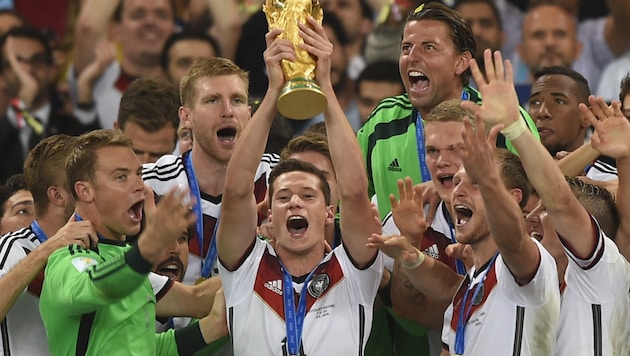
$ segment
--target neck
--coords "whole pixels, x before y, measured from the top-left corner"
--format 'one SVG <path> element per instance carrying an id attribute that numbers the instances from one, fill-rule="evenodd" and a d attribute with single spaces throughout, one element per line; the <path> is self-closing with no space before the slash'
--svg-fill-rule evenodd
<path id="1" fill-rule="evenodd" d="M 62 212 L 61 214 L 53 207 L 49 206 L 47 212 L 42 215 L 38 215 L 35 220 L 40 227 L 44 233 L 48 238 L 52 237 L 60 229 L 64 226 L 67 221 Z"/>
<path id="2" fill-rule="evenodd" d="M 225 178 L 227 166 L 227 162 L 219 162 L 215 159 L 205 154 L 199 146 L 194 146 L 191 152 L 191 156 L 196 178 L 198 182 L 200 191 L 213 196 L 218 196 L 222 194 L 225 183 Z"/>
<path id="3" fill-rule="evenodd" d="M 440 103 L 448 100 L 455 99 L 461 99 L 462 97 L 463 85 L 462 87 L 460 79 L 458 76 L 457 78 L 453 79 L 458 81 L 457 85 L 453 88 L 453 90 L 450 94 L 445 96 L 445 97 L 433 106 L 429 107 L 424 107 L 420 108 L 420 107 L 417 108 L 419 111 L 423 119 L 427 117 L 431 110 Z"/>
<path id="4" fill-rule="evenodd" d="M 473 252 L 473 258 L 475 270 L 479 270 L 482 266 L 490 260 L 498 250 L 498 247 L 489 232 L 488 235 L 483 239 L 471 245 Z"/>
<path id="5" fill-rule="evenodd" d="M 297 277 L 309 274 L 314 269 L 315 269 L 324 256 L 325 254 L 323 243 L 314 247 L 308 252 L 305 254 L 297 254 L 287 250 L 278 245 L 276 247 L 276 254 L 291 275 Z"/>
<path id="6" fill-rule="evenodd" d="M 121 241 L 125 241 L 126 236 L 119 233 L 113 231 L 106 226 L 104 222 L 101 218 L 99 212 L 94 212 L 90 209 L 86 207 L 80 207 L 77 203 L 76 211 L 81 217 L 85 221 L 90 221 L 93 226 L 95 231 L 99 237 L 109 240 Z"/>

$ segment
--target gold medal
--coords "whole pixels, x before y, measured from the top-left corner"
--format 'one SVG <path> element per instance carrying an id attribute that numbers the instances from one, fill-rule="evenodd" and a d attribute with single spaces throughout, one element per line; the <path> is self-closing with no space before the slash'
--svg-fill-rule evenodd
<path id="1" fill-rule="evenodd" d="M 204 277 L 201 277 L 199 278 L 195 281 L 195 285 L 198 285 L 202 283 L 208 279 Z"/>

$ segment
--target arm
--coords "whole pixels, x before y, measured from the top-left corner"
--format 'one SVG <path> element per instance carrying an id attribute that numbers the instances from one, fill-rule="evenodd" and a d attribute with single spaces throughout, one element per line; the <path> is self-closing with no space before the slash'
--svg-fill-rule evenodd
<path id="1" fill-rule="evenodd" d="M 256 235 L 257 213 L 256 201 L 253 194 L 254 188 L 254 176 L 263 153 L 270 128 L 276 113 L 276 102 L 281 88 L 284 82 L 284 77 L 280 65 L 281 59 L 295 60 L 293 46 L 289 41 L 277 38 L 282 30 L 271 30 L 266 36 L 267 48 L 263 54 L 269 75 L 269 87 L 259 108 L 244 130 L 228 164 L 226 175 L 226 183 L 224 188 L 217 239 L 219 257 L 222 263 L 227 269 L 232 270 L 236 268 L 238 263 L 253 241 Z"/>
<path id="2" fill-rule="evenodd" d="M 363 165 L 361 151 L 354 132 L 349 123 L 337 99 L 332 85 L 330 73 L 331 69 L 330 57 L 333 49 L 322 26 L 309 17 L 308 22 L 309 26 L 300 25 L 300 33 L 304 40 L 304 49 L 317 57 L 316 79 L 327 98 L 327 106 L 324 112 L 329 148 L 335 170 L 340 198 L 341 231 L 344 245 L 357 267 L 366 267 L 374 258 L 376 251 L 366 247 L 366 239 L 373 233 L 380 233 L 380 225 L 365 223 L 373 220 L 372 206 L 368 194 L 368 185 L 365 166 Z"/>
<path id="3" fill-rule="evenodd" d="M 575 151 L 571 152 L 568 156 L 557 161 L 558 166 L 563 175 L 571 177 L 579 176 L 584 174 L 584 168 L 593 162 L 600 155 L 599 151 L 595 150 L 590 143 L 585 143 Z"/>
<path id="4" fill-rule="evenodd" d="M 607 44 L 611 51 L 616 57 L 621 55 L 630 49 L 630 43 L 627 39 L 627 35 L 630 31 L 630 1 L 626 0 L 608 0 L 607 3 L 610 10 L 610 14 L 607 18 L 604 26 L 604 37 Z"/>
<path id="5" fill-rule="evenodd" d="M 595 132 L 591 139 L 591 144 L 604 154 L 616 159 L 619 178 L 616 199 L 617 209 L 620 221 L 615 241 L 620 251 L 626 258 L 630 260 L 630 143 L 628 139 L 630 135 L 630 124 L 620 111 L 620 106 L 618 102 L 613 102 L 612 108 L 608 108 L 602 98 L 588 97 L 591 109 L 581 104 L 580 108 L 587 116 L 595 128 Z"/>
<path id="6" fill-rule="evenodd" d="M 401 266 L 400 271 L 403 271 L 415 288 L 429 297 L 437 301 L 450 302 L 455 294 L 463 278 L 441 262 L 434 259 L 423 254 L 416 248 L 403 236 L 384 236 L 373 234 L 368 240 L 367 247 L 374 248 L 378 248 L 390 257 L 401 260 Z"/>
<path id="7" fill-rule="evenodd" d="M 219 277 L 213 277 L 200 284 L 193 286 L 186 285 L 179 282 L 174 282 L 172 288 L 156 303 L 156 315 L 159 317 L 184 316 L 199 318 L 203 318 L 209 314 L 216 293 L 221 287 L 221 281 Z"/>
<path id="8" fill-rule="evenodd" d="M 95 55 L 94 51 L 98 42 L 105 37 L 107 28 L 117 7 L 121 2 L 121 0 L 102 1 L 103 0 L 87 0 L 84 3 L 78 16 L 75 32 L 75 42 L 73 56 L 73 65 L 77 78 L 82 72 L 93 60 Z"/>
<path id="9" fill-rule="evenodd" d="M 488 82 L 481 73 L 475 60 L 471 60 L 471 67 L 475 80 L 478 84 L 484 100 L 482 107 L 463 101 L 462 106 L 476 113 L 477 127 L 475 131 L 470 120 L 465 120 L 464 141 L 466 145 L 466 151 L 461 153 L 466 171 L 473 181 L 477 181 L 484 202 L 489 228 L 503 259 L 518 283 L 527 283 L 535 274 L 538 269 L 540 261 L 539 251 L 533 240 L 527 234 L 521 210 L 512 194 L 506 189 L 499 172 L 498 165 L 493 146 L 490 142 L 495 142 L 500 126 L 494 126 L 486 142 L 485 125 L 508 124 L 515 120 L 522 128 L 522 135 L 514 137 L 504 130 L 505 137 L 511 140 L 518 152 L 537 192 L 546 201 L 542 194 L 566 188 L 571 198 L 575 199 L 554 161 L 544 148 L 529 131 L 519 115 L 517 96 L 513 85 L 511 65 L 506 61 L 505 74 L 500 52 L 494 52 L 494 62 L 490 50 L 485 50 L 484 55 Z M 534 180 L 546 182 L 540 188 Z M 524 137 L 528 138 L 526 142 L 520 141 Z M 588 215 L 583 211 L 589 224 Z M 529 175 L 538 175 L 535 179 Z M 500 120 L 512 120 L 507 122 Z"/>
<path id="10" fill-rule="evenodd" d="M 25 110 L 30 110 L 33 104 L 37 94 L 39 85 L 37 81 L 30 72 L 26 70 L 26 67 L 18 63 L 17 56 L 15 52 L 15 41 L 13 36 L 9 36 L 6 40 L 5 45 L 7 58 L 11 69 L 15 74 L 18 80 L 19 84 L 18 98 L 22 101 Z"/>
<path id="11" fill-rule="evenodd" d="M 97 236 L 93 229 L 92 224 L 88 221 L 74 222 L 74 214 L 70 221 L 53 236 L 30 253 L 24 257 L 2 277 L 0 279 L 0 290 L 4 291 L 0 295 L 0 320 L 4 319 L 6 315 L 13 305 L 19 296 L 24 290 L 44 268 L 50 255 L 56 250 L 62 247 L 73 244 L 77 244 L 82 247 L 90 246 L 91 242 L 94 246 L 97 241 Z M 22 247 L 16 245 L 16 248 L 22 250 Z"/>

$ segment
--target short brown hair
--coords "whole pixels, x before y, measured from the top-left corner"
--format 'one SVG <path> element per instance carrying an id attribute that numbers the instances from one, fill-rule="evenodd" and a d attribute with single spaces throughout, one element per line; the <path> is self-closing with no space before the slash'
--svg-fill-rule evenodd
<path id="1" fill-rule="evenodd" d="M 499 168 L 501 177 L 504 184 L 507 189 L 520 189 L 522 193 L 522 197 L 519 203 L 521 209 L 525 207 L 533 190 L 525 172 L 524 168 L 519 157 L 506 149 L 502 148 L 496 148 L 495 155 L 499 162 L 500 166 Z"/>
<path id="2" fill-rule="evenodd" d="M 314 152 L 319 153 L 327 157 L 332 163 L 329 147 L 327 143 L 326 137 L 320 134 L 312 132 L 297 136 L 291 139 L 281 153 L 281 160 L 285 160 L 289 159 L 291 155 L 304 152 Z"/>
<path id="3" fill-rule="evenodd" d="M 107 129 L 95 130 L 79 136 L 72 151 L 66 161 L 66 167 L 67 181 L 69 189 L 72 193 L 74 198 L 78 199 L 74 186 L 77 181 L 85 181 L 94 182 L 96 167 L 96 151 L 101 148 L 112 146 L 127 147 L 132 148 L 132 141 L 119 130 Z"/>
<path id="4" fill-rule="evenodd" d="M 463 122 L 465 116 L 468 116 L 473 124 L 475 123 L 475 115 L 470 111 L 461 107 L 462 99 L 451 99 L 442 102 L 432 109 L 425 119 L 425 123 L 434 122 Z"/>
<path id="5" fill-rule="evenodd" d="M 59 169 L 59 167 L 64 167 L 66 160 L 74 148 L 74 146 L 77 141 L 77 137 L 70 136 L 62 134 L 58 134 L 47 138 L 41 141 L 30 151 L 25 160 L 23 168 L 26 184 L 33 197 L 35 206 L 36 215 L 40 216 L 46 213 L 50 201 L 48 198 L 48 187 L 55 186 L 61 187 L 67 190 L 67 177 L 64 170 Z"/>
<path id="6" fill-rule="evenodd" d="M 150 78 L 145 78 L 134 80 L 121 97 L 117 121 L 119 128 L 124 131 L 127 122 L 133 122 L 137 124 L 144 130 L 148 132 L 155 132 L 170 124 L 176 132 L 179 125 L 178 111 L 180 106 L 179 95 L 177 86 L 167 81 Z M 174 142 L 178 141 L 175 133 L 173 138 Z"/>
<path id="7" fill-rule="evenodd" d="M 194 62 L 180 81 L 180 100 L 182 105 L 186 107 L 190 107 L 194 106 L 195 90 L 195 86 L 198 79 L 205 77 L 213 77 L 225 75 L 237 75 L 243 82 L 246 89 L 246 94 L 248 94 L 249 80 L 248 73 L 228 59 L 219 57 L 212 58 L 200 58 Z"/>
<path id="8" fill-rule="evenodd" d="M 573 193 L 586 211 L 596 219 L 600 227 L 609 238 L 615 240 L 619 223 L 619 216 L 616 207 L 615 199 L 612 193 L 606 189 L 597 185 L 591 184 L 574 177 L 573 178 L 565 177 Z"/>

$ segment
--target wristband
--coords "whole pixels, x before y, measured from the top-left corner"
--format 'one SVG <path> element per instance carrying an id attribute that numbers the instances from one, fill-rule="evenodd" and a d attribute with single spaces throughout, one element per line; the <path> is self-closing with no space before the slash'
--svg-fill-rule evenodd
<path id="1" fill-rule="evenodd" d="M 501 132 L 508 140 L 512 141 L 520 136 L 526 131 L 529 129 L 523 120 L 519 118 L 518 120 L 501 130 Z"/>
<path id="2" fill-rule="evenodd" d="M 418 268 L 424 261 L 425 259 L 425 254 L 420 251 L 416 248 L 415 247 L 416 253 L 417 251 L 418 256 L 417 260 L 413 263 L 409 263 L 404 261 L 401 259 L 401 266 L 406 269 L 411 270 Z"/>

